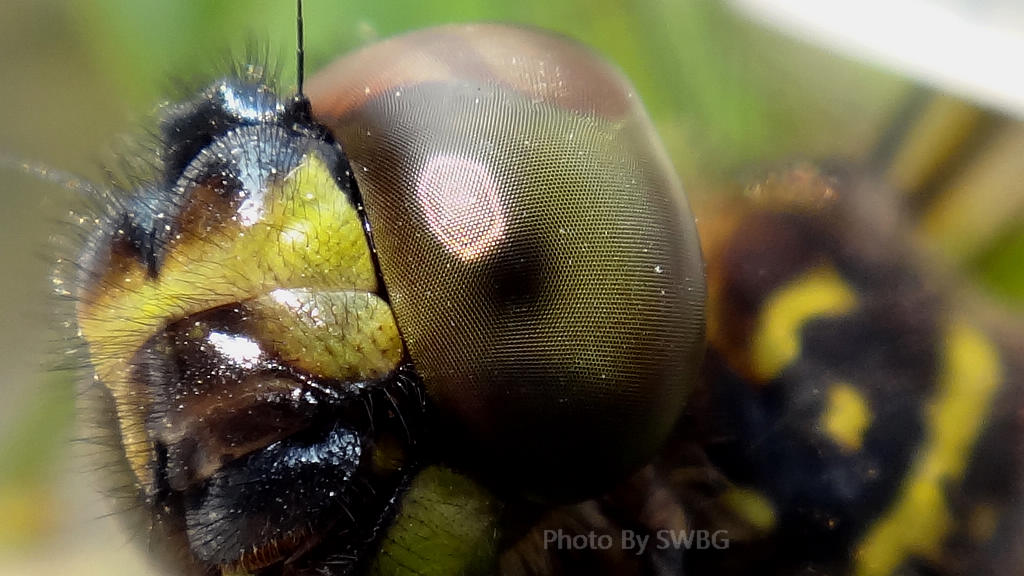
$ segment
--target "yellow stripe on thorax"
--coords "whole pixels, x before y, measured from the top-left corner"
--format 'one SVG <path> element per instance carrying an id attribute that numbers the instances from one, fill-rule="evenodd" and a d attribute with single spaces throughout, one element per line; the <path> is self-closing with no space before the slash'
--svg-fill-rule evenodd
<path id="1" fill-rule="evenodd" d="M 774 503 L 767 495 L 754 489 L 737 486 L 732 486 L 719 496 L 720 500 L 729 510 L 737 515 L 751 527 L 762 534 L 769 534 L 774 530 L 777 524 L 778 518 Z"/>
<path id="2" fill-rule="evenodd" d="M 855 576 L 890 576 L 912 555 L 927 558 L 936 558 L 945 537 L 949 534 L 953 520 L 945 496 L 945 490 L 958 484 L 962 480 L 972 448 L 979 435 L 1002 377 L 1002 367 L 995 346 L 977 329 L 961 321 L 954 321 L 946 331 L 944 361 L 937 395 L 928 408 L 925 425 L 926 443 L 916 458 L 894 504 L 877 523 L 872 526 L 858 547 L 855 559 Z"/>
<path id="3" fill-rule="evenodd" d="M 752 342 L 752 366 L 755 376 L 762 381 L 772 380 L 800 355 L 801 330 L 808 321 L 818 317 L 833 317 L 843 315 L 855 307 L 857 303 L 856 292 L 839 275 L 832 267 L 822 266 L 811 270 L 799 278 L 775 291 L 766 301 L 758 318 Z"/>
<path id="4" fill-rule="evenodd" d="M 831 385 L 827 392 L 827 406 L 822 416 L 821 426 L 826 433 L 842 450 L 849 452 L 858 452 L 862 446 L 864 433 L 870 425 L 872 418 L 871 409 L 863 394 L 851 384 L 840 382 Z"/>

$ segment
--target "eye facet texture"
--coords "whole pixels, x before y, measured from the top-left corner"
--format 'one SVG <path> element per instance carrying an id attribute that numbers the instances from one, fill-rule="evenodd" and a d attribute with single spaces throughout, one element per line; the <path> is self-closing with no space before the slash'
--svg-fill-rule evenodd
<path id="1" fill-rule="evenodd" d="M 494 25 L 438 27 L 377 44 L 336 62 L 307 84 L 316 117 L 332 131 L 350 159 L 363 199 L 380 268 L 407 351 L 441 412 L 444 426 L 470 460 L 485 472 L 542 497 L 564 497 L 598 489 L 651 458 L 681 410 L 704 349 L 704 279 L 700 250 L 687 200 L 637 95 L 620 72 L 577 43 L 539 31 Z"/>

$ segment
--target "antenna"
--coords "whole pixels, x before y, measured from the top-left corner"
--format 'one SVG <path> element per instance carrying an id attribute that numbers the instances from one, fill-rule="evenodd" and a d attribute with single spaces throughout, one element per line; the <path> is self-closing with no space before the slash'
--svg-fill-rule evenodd
<path id="1" fill-rule="evenodd" d="M 303 93 L 304 75 L 304 39 L 303 4 L 302 0 L 297 0 L 297 50 L 296 54 L 297 58 L 297 95 L 300 99 L 304 97 Z"/>
<path id="2" fill-rule="evenodd" d="M 10 170 L 24 174 L 42 181 L 51 183 L 68 191 L 96 198 L 102 197 L 105 192 L 103 188 L 92 183 L 86 179 L 71 173 L 49 167 L 43 164 L 21 159 L 0 150 L 0 170 Z"/>

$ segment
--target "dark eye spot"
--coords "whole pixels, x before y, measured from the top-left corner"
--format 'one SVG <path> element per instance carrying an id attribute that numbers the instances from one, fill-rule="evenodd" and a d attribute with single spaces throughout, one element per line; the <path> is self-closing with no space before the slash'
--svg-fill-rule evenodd
<path id="1" fill-rule="evenodd" d="M 555 273 L 550 264 L 551 258 L 546 252 L 542 243 L 531 237 L 512 240 L 507 247 L 495 254 L 489 266 L 489 274 L 491 281 L 493 301 L 498 308 L 506 308 L 534 304 L 543 296 L 547 282 Z"/>

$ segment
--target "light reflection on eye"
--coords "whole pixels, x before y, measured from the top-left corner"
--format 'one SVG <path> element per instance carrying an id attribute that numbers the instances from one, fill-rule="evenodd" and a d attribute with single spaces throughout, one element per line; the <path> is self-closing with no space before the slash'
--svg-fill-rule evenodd
<path id="1" fill-rule="evenodd" d="M 285 289 L 277 289 L 269 293 L 270 297 L 277 303 L 296 313 L 300 313 L 312 321 L 314 326 L 323 327 L 327 325 L 321 308 L 312 294 L 308 292 Z"/>
<path id="2" fill-rule="evenodd" d="M 258 154 L 246 153 L 237 160 L 236 167 L 238 172 L 237 176 L 245 192 L 243 201 L 237 211 L 240 221 L 243 225 L 249 227 L 259 222 L 263 215 L 263 210 L 266 200 L 267 177 L 270 172 L 264 164 L 265 160 Z"/>
<path id="3" fill-rule="evenodd" d="M 271 121 L 283 109 L 269 93 L 263 99 L 241 96 L 232 85 L 220 85 L 219 91 L 227 109 L 244 121 L 254 123 Z"/>
<path id="4" fill-rule="evenodd" d="M 297 296 L 294 291 L 285 289 L 277 289 L 270 292 L 270 297 L 276 302 L 293 310 L 298 310 L 302 308 L 302 303 Z"/>
<path id="5" fill-rule="evenodd" d="M 242 336 L 213 331 L 209 333 L 208 340 L 220 354 L 238 366 L 247 369 L 254 369 L 262 353 L 258 344 L 251 339 Z"/>
<path id="6" fill-rule="evenodd" d="M 422 209 L 429 228 L 448 250 L 464 261 L 473 260 L 485 254 L 500 242 L 504 235 L 506 226 L 506 216 L 500 201 L 498 186 L 493 176 L 486 166 L 477 161 L 449 154 L 435 156 L 429 159 L 419 175 L 416 187 L 416 198 Z"/>

